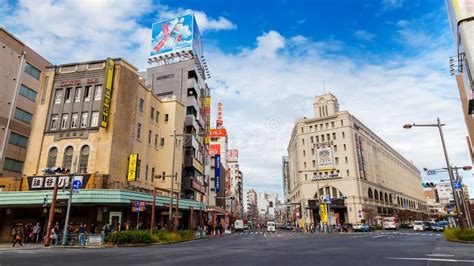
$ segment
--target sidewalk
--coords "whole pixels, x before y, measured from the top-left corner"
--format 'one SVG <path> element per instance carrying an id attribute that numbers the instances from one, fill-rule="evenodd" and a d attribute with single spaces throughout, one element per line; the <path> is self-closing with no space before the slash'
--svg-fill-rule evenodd
<path id="1" fill-rule="evenodd" d="M 12 248 L 12 243 L 0 243 L 0 252 L 3 251 L 23 250 L 31 250 L 43 248 L 43 244 L 28 244 L 30 245 L 23 244 L 23 246 L 21 246 L 17 243 L 14 248 L 13 246 Z"/>

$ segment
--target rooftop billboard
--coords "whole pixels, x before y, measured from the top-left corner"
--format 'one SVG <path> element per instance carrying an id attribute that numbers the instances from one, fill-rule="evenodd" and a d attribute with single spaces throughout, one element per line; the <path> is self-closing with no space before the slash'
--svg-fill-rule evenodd
<path id="1" fill-rule="evenodd" d="M 187 51 L 193 51 L 198 58 L 202 55 L 202 46 L 200 33 L 193 14 L 181 16 L 152 24 L 152 34 L 151 43 L 150 58 L 168 55 L 172 53 Z"/>

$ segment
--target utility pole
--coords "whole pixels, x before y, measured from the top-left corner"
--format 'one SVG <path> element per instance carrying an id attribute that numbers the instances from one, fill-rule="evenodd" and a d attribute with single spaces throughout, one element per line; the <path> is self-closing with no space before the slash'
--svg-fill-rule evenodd
<path id="1" fill-rule="evenodd" d="M 66 245 L 68 231 L 68 227 L 70 215 L 71 205 L 72 201 L 73 187 L 73 182 L 76 174 L 77 168 L 77 157 L 76 157 L 73 164 L 73 168 L 74 170 L 72 174 L 70 174 L 70 186 L 69 197 L 68 202 L 66 215 L 65 222 L 63 230 L 63 235 L 62 244 L 63 246 Z"/>
<path id="2" fill-rule="evenodd" d="M 465 197 L 464 196 L 464 192 L 461 178 L 458 172 L 458 167 L 455 167 L 456 174 L 456 178 L 458 182 L 459 182 L 461 186 L 461 190 L 459 191 L 461 195 L 457 195 L 459 196 L 462 203 L 464 212 L 466 216 L 466 220 L 467 222 L 468 228 L 472 228 L 472 222 L 471 218 L 469 205 L 466 201 Z M 458 191 L 453 191 L 453 195 L 458 193 Z"/>
<path id="3" fill-rule="evenodd" d="M 171 177 L 172 175 L 171 186 L 170 196 L 169 211 L 168 210 L 169 218 L 168 225 L 169 227 L 169 231 L 174 230 L 175 225 L 172 225 L 173 221 L 172 216 L 173 196 L 174 190 L 175 168 L 175 161 L 176 141 L 176 130 L 174 130 L 173 133 L 173 142 L 172 161 L 172 172 Z"/>
<path id="4" fill-rule="evenodd" d="M 44 244 L 45 248 L 46 247 L 50 245 L 50 238 L 54 216 L 54 212 L 56 201 L 58 189 L 58 185 L 57 182 L 56 182 L 53 193 L 51 205 L 49 215 L 46 234 Z"/>

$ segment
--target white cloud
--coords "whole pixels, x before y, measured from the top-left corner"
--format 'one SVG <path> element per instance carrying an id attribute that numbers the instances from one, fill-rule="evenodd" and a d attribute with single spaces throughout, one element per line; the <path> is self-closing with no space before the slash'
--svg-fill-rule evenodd
<path id="1" fill-rule="evenodd" d="M 359 39 L 365 41 L 372 41 L 376 36 L 375 34 L 368 32 L 364 30 L 358 30 L 354 32 L 354 36 Z"/>
<path id="2" fill-rule="evenodd" d="M 405 2 L 405 0 L 383 0 L 382 5 L 382 9 L 385 10 L 390 10 L 402 8 Z"/>
<path id="3" fill-rule="evenodd" d="M 184 9 L 180 8 L 174 9 L 164 5 L 158 5 L 159 14 L 158 17 L 160 20 L 164 20 L 185 14 L 189 14 L 194 13 L 197 22 L 199 26 L 199 30 L 202 32 L 208 31 L 231 30 L 235 29 L 238 27 L 225 17 L 219 16 L 217 19 L 209 17 L 207 14 L 202 11 L 200 11 L 189 9 Z"/>
<path id="4" fill-rule="evenodd" d="M 335 51 L 329 51 L 319 42 L 315 42 L 304 36 L 286 37 L 275 31 L 271 31 L 258 36 L 256 47 L 246 47 L 242 53 L 226 54 L 214 49 L 207 51 L 208 64 L 212 67 L 213 78 L 210 83 L 213 90 L 213 99 L 220 100 L 224 103 L 224 124 L 227 128 L 231 138 L 230 145 L 240 149 L 240 164 L 244 173 L 244 188 L 256 187 L 261 190 L 281 191 L 281 156 L 285 155 L 294 120 L 298 117 L 313 116 L 312 104 L 314 96 L 323 92 L 323 81 L 327 82 L 325 87 L 339 98 L 341 108 L 349 111 L 409 160 L 413 160 L 418 167 L 443 167 L 445 164 L 438 133 L 435 129 L 415 128 L 411 130 L 403 130 L 402 125 L 408 122 L 433 123 L 438 115 L 447 125 L 445 131 L 451 162 L 458 165 L 470 164 L 465 138 L 466 132 L 455 82 L 443 65 L 450 54 L 450 48 L 444 47 L 420 51 L 419 56 L 403 58 L 395 57 L 384 62 L 369 63 L 356 61 Z M 238 89 L 240 93 L 236 94 L 234 89 Z"/>

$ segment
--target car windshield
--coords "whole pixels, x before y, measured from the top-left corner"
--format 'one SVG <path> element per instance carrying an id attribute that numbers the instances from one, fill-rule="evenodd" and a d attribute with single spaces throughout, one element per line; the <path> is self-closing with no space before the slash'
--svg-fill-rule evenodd
<path id="1" fill-rule="evenodd" d="M 422 225 L 424 223 L 420 222 L 414 222 L 414 225 Z"/>

